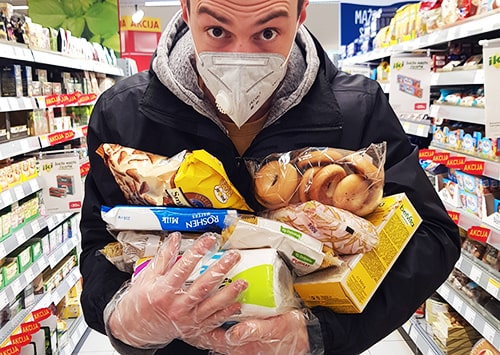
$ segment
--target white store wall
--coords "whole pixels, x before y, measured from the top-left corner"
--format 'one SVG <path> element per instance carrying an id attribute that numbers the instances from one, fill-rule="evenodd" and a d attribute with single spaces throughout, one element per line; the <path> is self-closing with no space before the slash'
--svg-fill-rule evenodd
<path id="1" fill-rule="evenodd" d="M 338 50 L 339 42 L 339 3 L 326 3 L 324 4 L 310 4 L 308 8 L 308 13 L 306 21 L 306 25 L 322 44 L 327 52 L 334 52 Z M 146 17 L 156 17 L 161 19 L 162 30 L 180 7 L 143 7 L 139 7 L 144 10 Z M 133 6 L 124 6 L 120 8 L 121 16 L 132 15 L 135 10 Z"/>

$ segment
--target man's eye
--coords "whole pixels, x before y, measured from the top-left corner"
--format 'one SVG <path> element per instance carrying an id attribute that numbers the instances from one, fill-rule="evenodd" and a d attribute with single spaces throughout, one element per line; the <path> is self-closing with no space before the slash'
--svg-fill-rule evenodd
<path id="1" fill-rule="evenodd" d="M 224 33 L 224 30 L 222 28 L 218 27 L 213 27 L 208 30 L 208 32 L 211 37 L 218 38 L 223 37 Z"/>
<path id="2" fill-rule="evenodd" d="M 275 30 L 271 29 L 266 29 L 261 32 L 261 38 L 267 41 L 274 39 L 276 37 L 277 33 Z"/>

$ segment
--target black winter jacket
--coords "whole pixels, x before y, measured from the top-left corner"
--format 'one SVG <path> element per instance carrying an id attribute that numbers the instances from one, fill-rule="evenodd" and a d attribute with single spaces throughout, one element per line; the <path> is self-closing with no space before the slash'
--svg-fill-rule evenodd
<path id="1" fill-rule="evenodd" d="M 314 85 L 300 103 L 258 134 L 242 157 L 263 157 L 271 153 L 282 152 L 310 146 L 326 146 L 357 150 L 379 142 L 387 141 L 384 190 L 386 195 L 405 192 L 423 218 L 423 222 L 365 309 L 361 314 L 337 314 L 326 308 L 318 307 L 311 310 L 320 319 L 325 353 L 346 355 L 360 353 L 403 324 L 448 276 L 459 256 L 459 237 L 456 225 L 452 222 L 425 174 L 419 165 L 417 151 L 409 142 L 378 83 L 361 76 L 349 75 L 336 69 L 320 46 L 316 43 L 321 63 Z M 205 149 L 222 162 L 231 181 L 253 207 L 260 209 L 253 197 L 249 173 L 231 141 L 217 125 L 181 101 L 162 85 L 154 73 L 150 71 L 137 74 L 121 81 L 102 94 L 95 106 L 88 128 L 88 144 L 91 167 L 87 178 L 81 224 L 82 238 L 81 271 L 83 278 L 83 293 L 81 299 L 85 318 L 90 327 L 104 333 L 103 311 L 107 303 L 129 275 L 119 271 L 101 255 L 95 252 L 114 239 L 107 233 L 100 215 L 100 205 L 112 206 L 126 203 L 124 196 L 100 157 L 95 152 L 100 143 L 115 143 L 171 157 L 183 149 Z M 189 354 L 208 353 L 191 347 L 180 341 L 174 341 L 157 354 Z"/>

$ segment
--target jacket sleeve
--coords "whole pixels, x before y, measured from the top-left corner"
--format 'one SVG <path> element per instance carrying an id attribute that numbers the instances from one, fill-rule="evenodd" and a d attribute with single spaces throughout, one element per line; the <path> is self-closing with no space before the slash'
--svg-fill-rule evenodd
<path id="1" fill-rule="evenodd" d="M 362 81 L 363 92 L 351 103 L 352 107 L 342 107 L 343 100 L 339 100 L 344 117 L 344 133 L 351 143 L 351 148 L 367 147 L 370 143 L 387 142 L 384 195 L 390 195 L 402 192 L 406 194 L 424 221 L 405 248 L 361 314 L 337 314 L 329 309 L 320 307 L 312 309 L 314 313 L 320 320 L 326 354 L 356 354 L 362 352 L 403 324 L 414 312 L 446 279 L 452 270 L 460 254 L 460 246 L 458 228 L 450 219 L 438 196 L 418 161 L 418 150 L 410 144 L 395 114 L 377 83 L 363 79 L 353 79 Z M 366 111 L 359 110 L 359 99 L 367 102 Z M 360 124 L 351 125 L 346 120 L 354 120 Z M 339 95 L 359 95 L 353 92 Z M 360 137 L 358 141 L 352 137 Z"/>
<path id="2" fill-rule="evenodd" d="M 101 205 L 113 206 L 117 204 L 125 203 L 124 198 L 113 178 L 101 159 L 95 152 L 99 144 L 111 141 L 113 135 L 108 133 L 105 111 L 106 101 L 104 92 L 96 104 L 89 122 L 87 141 L 91 168 L 85 182 L 85 193 L 81 215 L 82 251 L 80 257 L 80 268 L 83 279 L 83 291 L 81 297 L 81 302 L 84 316 L 87 323 L 90 327 L 105 334 L 105 327 L 103 321 L 103 311 L 110 299 L 125 281 L 131 276 L 120 271 L 98 252 L 107 244 L 116 240 L 106 231 L 106 226 L 100 216 Z"/>

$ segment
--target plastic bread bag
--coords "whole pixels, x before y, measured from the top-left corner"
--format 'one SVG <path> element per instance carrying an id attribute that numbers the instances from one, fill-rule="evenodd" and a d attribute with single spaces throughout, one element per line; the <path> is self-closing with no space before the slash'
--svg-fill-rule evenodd
<path id="1" fill-rule="evenodd" d="M 368 148 L 353 152 L 340 149 L 313 147 L 282 153 L 272 154 L 258 161 L 252 160 L 246 161 L 248 167 L 253 176 L 256 199 L 267 209 L 277 209 L 292 204 L 313 200 L 347 210 L 359 216 L 365 216 L 374 211 L 377 206 L 381 201 L 383 196 L 385 153 L 387 147 L 385 143 L 371 144 Z"/>
<path id="2" fill-rule="evenodd" d="M 114 230 L 164 231 L 195 232 L 210 232 L 208 231 L 220 232 L 225 226 L 225 218 L 229 215 L 237 215 L 237 211 L 224 209 L 192 208 L 170 207 L 138 206 L 120 205 L 111 208 L 106 206 L 101 206 L 101 218 L 106 222 L 109 229 Z"/>
<path id="3" fill-rule="evenodd" d="M 358 216 L 348 211 L 321 203 L 314 200 L 302 203 L 285 207 L 275 210 L 268 210 L 264 212 L 263 216 L 289 225 L 321 241 L 332 248 L 334 252 L 340 255 L 366 253 L 378 245 L 379 237 L 376 229 L 374 225 L 366 219 Z"/>
<path id="4" fill-rule="evenodd" d="M 129 203 L 135 205 L 196 207 L 215 208 L 230 208 L 247 211 L 252 211 L 244 199 L 230 181 L 220 161 L 204 150 L 182 151 L 172 157 L 166 157 L 132 148 L 126 147 L 116 144 L 105 143 L 98 148 L 97 152 L 103 159 Z"/>
<path id="5" fill-rule="evenodd" d="M 154 257 L 163 243 L 169 235 L 169 232 L 159 231 L 109 231 L 114 235 L 117 240 L 116 242 L 108 243 L 100 252 L 114 265 L 121 271 L 131 273 L 134 271 L 136 263 L 141 259 Z M 183 233 L 180 246 L 180 254 L 189 248 L 200 235 L 195 233 Z"/>
<path id="6" fill-rule="evenodd" d="M 280 222 L 261 217 L 243 215 L 239 217 L 228 216 L 227 221 L 228 226 L 222 232 L 222 245 L 221 249 L 248 249 L 271 248 L 277 249 L 282 257 L 294 271 L 298 275 L 304 275 L 320 269 L 342 265 L 342 260 L 336 256 L 333 250 L 320 241 L 294 228 Z"/>

